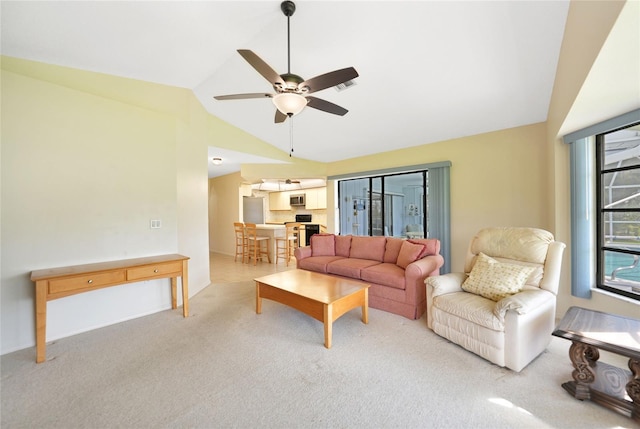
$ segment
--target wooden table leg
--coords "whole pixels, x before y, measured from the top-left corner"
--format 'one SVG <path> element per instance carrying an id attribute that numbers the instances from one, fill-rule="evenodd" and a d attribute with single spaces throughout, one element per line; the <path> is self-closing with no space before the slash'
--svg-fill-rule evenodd
<path id="1" fill-rule="evenodd" d="M 37 281 L 36 284 L 35 308 L 36 316 L 36 363 L 43 363 L 46 359 L 46 324 L 47 302 L 46 298 L 47 286 L 47 281 Z"/>
<path id="2" fill-rule="evenodd" d="M 363 323 L 368 324 L 368 289 L 364 289 L 364 303 L 362 307 L 362 319 Z"/>
<path id="3" fill-rule="evenodd" d="M 590 399 L 590 392 L 589 385 L 595 381 L 596 374 L 592 366 L 593 362 L 597 361 L 599 357 L 599 352 L 596 348 L 586 344 L 575 341 L 572 341 L 569 351 L 570 359 L 575 369 L 572 374 L 575 381 L 574 386 L 575 390 L 574 395 L 576 398 L 581 400 Z"/>
<path id="4" fill-rule="evenodd" d="M 260 296 L 260 283 L 258 282 L 256 282 L 256 312 L 257 314 L 261 314 L 262 310 L 262 299 Z"/>
<path id="5" fill-rule="evenodd" d="M 183 260 L 182 275 L 181 284 L 182 282 L 182 287 L 183 309 L 183 317 L 188 317 L 189 313 L 189 304 L 188 281 L 188 260 Z"/>
<path id="6" fill-rule="evenodd" d="M 632 404 L 631 418 L 639 422 L 640 422 L 640 359 L 636 359 L 630 358 L 629 361 L 628 366 L 632 373 L 631 379 L 626 385 L 626 391 L 630 398 L 631 398 Z"/>
<path id="7" fill-rule="evenodd" d="M 177 277 L 172 277 L 170 278 L 171 282 L 171 308 L 176 310 L 177 306 Z"/>
<path id="8" fill-rule="evenodd" d="M 332 335 L 333 311 L 333 306 L 330 304 L 324 304 L 324 324 L 325 346 L 327 349 L 331 349 Z"/>

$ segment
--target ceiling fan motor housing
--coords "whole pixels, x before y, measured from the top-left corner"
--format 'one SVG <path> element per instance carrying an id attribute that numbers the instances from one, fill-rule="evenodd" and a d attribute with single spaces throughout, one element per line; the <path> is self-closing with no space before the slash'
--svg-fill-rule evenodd
<path id="1" fill-rule="evenodd" d="M 293 74 L 289 73 L 284 74 L 280 75 L 286 84 L 286 88 L 280 88 L 283 90 L 290 90 L 296 92 L 306 92 L 305 89 L 308 90 L 308 87 L 306 86 L 298 88 L 298 85 L 304 81 L 304 79 L 298 75 Z"/>

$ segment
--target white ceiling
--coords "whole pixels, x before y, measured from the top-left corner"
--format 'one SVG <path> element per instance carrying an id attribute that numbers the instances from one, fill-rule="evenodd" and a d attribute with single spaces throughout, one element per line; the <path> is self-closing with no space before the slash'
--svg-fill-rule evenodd
<path id="1" fill-rule="evenodd" d="M 296 157 L 323 162 L 327 162 L 544 121 L 547 115 L 569 1 L 299 1 L 291 23 L 291 72 L 307 78 L 352 65 L 360 74 L 354 86 L 340 93 L 332 88 L 313 94 L 349 109 L 344 118 L 309 108 L 294 118 L 293 137 Z M 44 1 L 1 1 L 2 35 L 1 48 L 4 55 L 192 89 L 207 111 L 288 153 L 290 124 L 273 124 L 275 108 L 269 99 L 215 101 L 212 96 L 248 92 L 271 92 L 271 86 L 235 50 L 250 49 L 281 74 L 287 72 L 286 18 L 280 10 L 280 1 L 105 1 Z M 230 161 L 243 149 L 227 154 Z"/>

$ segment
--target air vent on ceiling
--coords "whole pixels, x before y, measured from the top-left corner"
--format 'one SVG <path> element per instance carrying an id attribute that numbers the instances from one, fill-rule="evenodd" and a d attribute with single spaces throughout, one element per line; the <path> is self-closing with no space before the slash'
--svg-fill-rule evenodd
<path id="1" fill-rule="evenodd" d="M 335 86 L 333 87 L 338 91 L 342 91 L 347 89 L 357 83 L 352 80 L 348 80 L 348 81 L 342 83 Z"/>

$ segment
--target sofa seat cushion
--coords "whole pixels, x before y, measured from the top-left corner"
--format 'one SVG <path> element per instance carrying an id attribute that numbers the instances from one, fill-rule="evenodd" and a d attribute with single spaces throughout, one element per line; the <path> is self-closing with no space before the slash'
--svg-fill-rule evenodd
<path id="1" fill-rule="evenodd" d="M 444 312 L 473 323 L 495 331 L 504 331 L 504 322 L 499 319 L 494 313 L 495 302 L 489 299 L 474 294 L 463 292 L 455 292 L 435 297 L 433 301 L 433 305 Z"/>
<path id="2" fill-rule="evenodd" d="M 297 262 L 298 268 L 321 273 L 327 273 L 327 265 L 332 262 L 345 258 L 338 256 L 312 256 L 300 260 Z"/>
<path id="3" fill-rule="evenodd" d="M 368 267 L 361 270 L 360 275 L 361 280 L 381 285 L 404 290 L 406 286 L 405 279 L 405 270 L 394 263 L 382 263 Z"/>
<path id="4" fill-rule="evenodd" d="M 380 262 L 367 259 L 349 258 L 341 258 L 331 262 L 327 266 L 327 273 L 338 275 L 355 279 L 360 279 L 362 269 L 380 264 Z"/>

